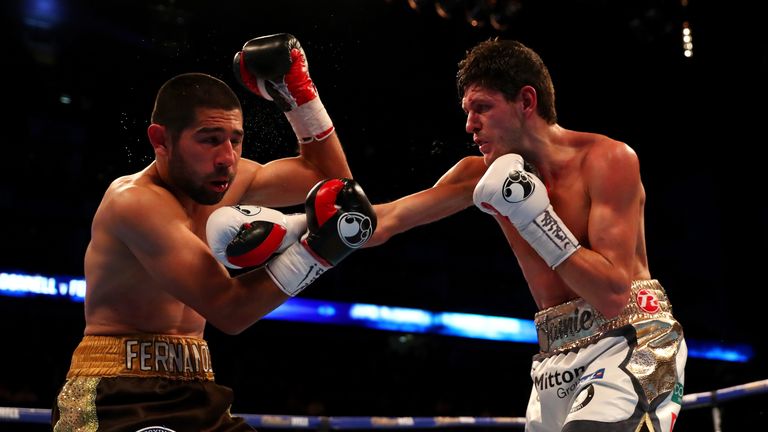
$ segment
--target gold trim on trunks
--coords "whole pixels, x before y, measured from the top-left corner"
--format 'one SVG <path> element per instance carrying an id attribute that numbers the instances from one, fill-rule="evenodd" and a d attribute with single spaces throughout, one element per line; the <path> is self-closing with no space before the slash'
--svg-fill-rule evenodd
<path id="1" fill-rule="evenodd" d="M 535 316 L 534 322 L 537 330 L 541 355 L 545 356 L 586 346 L 598 340 L 607 332 L 630 324 L 651 320 L 670 325 L 676 322 L 672 315 L 672 307 L 663 288 L 657 280 L 632 281 L 630 299 L 622 311 L 616 318 L 608 319 L 584 300 L 580 298 L 540 311 Z"/>
<path id="2" fill-rule="evenodd" d="M 80 377 L 112 377 L 116 376 L 137 377 L 164 377 L 172 379 L 193 380 L 213 380 L 214 378 L 209 349 L 205 340 L 199 338 L 167 335 L 140 334 L 121 336 L 85 336 L 75 350 L 67 378 Z"/>

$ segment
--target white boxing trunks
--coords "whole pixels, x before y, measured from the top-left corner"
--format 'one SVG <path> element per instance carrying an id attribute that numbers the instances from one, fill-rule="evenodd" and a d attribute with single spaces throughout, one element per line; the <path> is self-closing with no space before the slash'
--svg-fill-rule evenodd
<path id="1" fill-rule="evenodd" d="M 631 289 L 631 300 L 618 317 L 609 320 L 582 299 L 576 299 L 541 311 L 534 316 L 541 352 L 534 357 L 531 372 L 533 386 L 526 414 L 526 432 L 594 432 L 639 431 L 666 432 L 671 431 L 681 407 L 687 350 L 681 325 L 673 318 L 671 305 L 661 285 L 655 280 L 633 281 Z"/>

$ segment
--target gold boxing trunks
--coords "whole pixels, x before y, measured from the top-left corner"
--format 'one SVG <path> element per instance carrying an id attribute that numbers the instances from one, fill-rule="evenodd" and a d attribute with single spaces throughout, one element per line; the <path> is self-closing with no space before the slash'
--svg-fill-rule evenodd
<path id="1" fill-rule="evenodd" d="M 208 346 L 205 340 L 196 338 L 164 335 L 136 335 L 134 336 L 85 336 L 74 352 L 70 369 L 66 378 L 94 376 L 101 377 L 161 377 L 186 380 L 196 379 L 201 380 L 213 380 L 214 376 Z"/>
<path id="2" fill-rule="evenodd" d="M 534 322 L 537 330 L 541 357 L 586 346 L 598 340 L 610 331 L 631 324 L 636 326 L 638 339 L 648 334 L 672 327 L 677 323 L 672 314 L 672 307 L 662 286 L 655 280 L 640 280 L 632 282 L 630 300 L 618 316 L 609 320 L 584 300 L 580 298 L 540 311 L 535 316 Z"/>
<path id="3" fill-rule="evenodd" d="M 197 338 L 163 335 L 142 334 L 127 336 L 85 336 L 74 352 L 67 379 L 58 394 L 51 420 L 54 432 L 136 431 L 157 430 L 177 432 L 191 431 L 254 432 L 242 417 L 232 417 L 230 412 L 233 396 L 230 388 L 215 383 L 209 350 L 206 341 Z"/>

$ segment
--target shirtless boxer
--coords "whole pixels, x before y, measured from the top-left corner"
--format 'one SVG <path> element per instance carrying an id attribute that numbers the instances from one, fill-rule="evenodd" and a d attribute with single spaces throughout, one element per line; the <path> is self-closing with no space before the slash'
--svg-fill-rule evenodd
<path id="1" fill-rule="evenodd" d="M 156 159 L 140 172 L 115 179 L 107 190 L 95 214 L 84 264 L 86 283 L 84 337 L 73 354 L 71 366 L 52 413 L 53 431 L 253 431 L 242 419 L 231 416 L 232 390 L 215 383 L 213 363 L 203 333 L 207 322 L 227 334 L 238 334 L 290 298 L 366 241 L 375 226 L 375 216 L 363 191 L 352 179 L 342 147 L 310 77 L 304 52 L 293 35 L 279 34 L 249 40 L 235 57 L 235 70 L 241 83 L 259 95 L 276 102 L 284 111 L 299 139 L 299 155 L 262 164 L 241 157 L 244 138 L 242 108 L 234 92 L 223 81 L 201 73 L 181 74 L 170 79 L 158 90 L 148 134 Z M 345 240 L 353 233 L 338 231 L 348 212 L 366 223 L 367 237 L 357 236 L 357 244 Z M 307 214 L 289 217 L 263 206 L 282 207 L 305 202 Z M 206 242 L 224 244 L 224 252 L 214 255 Z M 225 265 L 234 268 L 257 268 L 232 277 Z M 237 206 L 240 202 L 260 205 Z"/>
<path id="2" fill-rule="evenodd" d="M 670 431 L 680 410 L 687 353 L 682 327 L 674 318 L 669 300 L 660 283 L 651 276 L 646 253 L 644 225 L 645 194 L 636 153 L 624 143 L 599 134 L 567 130 L 557 123 L 554 88 L 547 68 L 536 53 L 517 41 L 489 40 L 476 45 L 459 64 L 457 82 L 462 108 L 467 113 L 466 127 L 482 155 L 463 158 L 430 188 L 385 204 L 374 205 L 380 223 L 369 246 L 381 244 L 395 234 L 446 217 L 473 205 L 495 217 L 515 255 L 539 310 L 535 317 L 541 351 L 533 358 L 531 377 L 533 385 L 526 416 L 527 432 L 582 431 Z"/>

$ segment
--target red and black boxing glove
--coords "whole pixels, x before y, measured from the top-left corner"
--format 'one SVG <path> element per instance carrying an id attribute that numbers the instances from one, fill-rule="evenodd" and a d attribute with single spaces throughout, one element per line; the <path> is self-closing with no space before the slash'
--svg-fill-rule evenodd
<path id="1" fill-rule="evenodd" d="M 377 222 L 376 216 L 372 206 L 359 184 L 353 180 L 344 178 L 324 180 L 316 184 L 309 193 L 305 205 L 308 232 L 302 240 L 313 253 L 333 266 L 337 265 L 344 258 L 355 250 L 363 246 L 371 237 L 375 229 Z"/>
<path id="2" fill-rule="evenodd" d="M 245 43 L 241 51 L 235 54 L 233 65 L 236 78 L 248 90 L 268 100 L 274 101 L 285 113 L 300 141 L 304 143 L 327 138 L 334 130 L 333 124 L 319 97 L 316 87 L 309 74 L 306 56 L 298 40 L 290 34 L 282 33 L 252 39 Z"/>
<path id="3" fill-rule="evenodd" d="M 294 296 L 313 282 L 323 273 L 337 264 L 350 254 L 364 245 L 373 235 L 377 222 L 375 211 L 359 184 L 351 179 L 342 178 L 324 180 L 318 183 L 310 190 L 305 203 L 308 231 L 300 242 L 295 243 L 267 264 L 266 268 L 275 283 L 288 295 Z"/>

